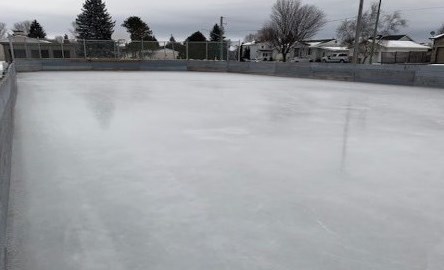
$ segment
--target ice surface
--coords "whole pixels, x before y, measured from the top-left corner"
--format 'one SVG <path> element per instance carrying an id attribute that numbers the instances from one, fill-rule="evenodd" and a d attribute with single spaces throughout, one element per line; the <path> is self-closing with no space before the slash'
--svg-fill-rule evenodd
<path id="1" fill-rule="evenodd" d="M 444 260 L 444 90 L 232 74 L 156 72 L 44 72 L 19 74 L 19 92 L 16 114 L 13 179 L 11 194 L 8 261 L 10 269 L 55 270 L 137 270 L 208 270 L 212 269 L 249 270 L 268 269 L 285 270 L 373 270 L 380 269 L 395 270 L 442 269 Z"/>

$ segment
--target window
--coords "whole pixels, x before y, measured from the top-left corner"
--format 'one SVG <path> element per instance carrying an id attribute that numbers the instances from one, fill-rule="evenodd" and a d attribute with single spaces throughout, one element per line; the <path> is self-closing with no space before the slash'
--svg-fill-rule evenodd
<path id="1" fill-rule="evenodd" d="M 26 51 L 23 49 L 14 49 L 14 54 L 15 58 L 26 58 Z"/>
<path id="2" fill-rule="evenodd" d="M 40 58 L 40 54 L 39 50 L 31 50 L 31 58 Z"/>
<path id="3" fill-rule="evenodd" d="M 62 50 L 54 50 L 53 53 L 53 57 L 56 58 L 63 58 Z"/>
<path id="4" fill-rule="evenodd" d="M 310 47 L 308 50 L 308 55 L 311 55 L 312 53 L 312 51 Z"/>
<path id="5" fill-rule="evenodd" d="M 41 54 L 42 58 L 49 58 L 49 50 L 41 50 Z"/>

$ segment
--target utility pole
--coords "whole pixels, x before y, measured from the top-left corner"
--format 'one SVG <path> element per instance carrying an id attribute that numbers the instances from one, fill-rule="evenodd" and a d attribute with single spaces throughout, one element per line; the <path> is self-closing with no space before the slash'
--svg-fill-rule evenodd
<path id="1" fill-rule="evenodd" d="M 220 60 L 223 60 L 223 51 L 224 53 L 223 47 L 224 25 L 224 17 L 221 16 L 220 19 L 220 31 L 221 29 L 219 38 L 220 40 Z"/>
<path id="2" fill-rule="evenodd" d="M 375 52 L 376 38 L 377 32 L 380 16 L 381 7 L 382 3 L 382 0 L 379 0 L 379 4 L 377 14 L 374 30 L 372 44 L 371 48 L 371 52 L 369 62 L 369 64 L 372 64 L 373 62 L 374 50 Z"/>
<path id="3" fill-rule="evenodd" d="M 359 10 L 358 14 L 356 30 L 355 40 L 353 56 L 353 63 L 356 64 L 358 63 L 359 49 L 359 45 L 361 32 L 362 24 L 362 16 L 364 0 L 360 0 Z"/>

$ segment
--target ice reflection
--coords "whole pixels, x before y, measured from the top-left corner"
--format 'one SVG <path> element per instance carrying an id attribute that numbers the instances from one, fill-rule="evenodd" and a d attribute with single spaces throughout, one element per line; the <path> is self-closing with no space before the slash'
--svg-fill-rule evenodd
<path id="1" fill-rule="evenodd" d="M 87 100 L 88 107 L 92 112 L 95 117 L 98 121 L 102 129 L 108 129 L 114 115 L 115 107 L 114 96 L 116 92 L 112 89 L 108 89 L 105 91 L 95 91 L 84 95 L 86 102 Z"/>

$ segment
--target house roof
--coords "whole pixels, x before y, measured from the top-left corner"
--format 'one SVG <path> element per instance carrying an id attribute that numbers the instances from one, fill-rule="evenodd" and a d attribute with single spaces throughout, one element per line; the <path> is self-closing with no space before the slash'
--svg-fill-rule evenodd
<path id="1" fill-rule="evenodd" d="M 316 47 L 322 45 L 322 44 L 330 42 L 336 40 L 334 39 L 319 39 L 317 40 L 305 40 L 300 43 L 302 43 L 311 47 Z"/>
<path id="2" fill-rule="evenodd" d="M 24 43 L 31 44 L 46 43 L 44 44 L 51 43 L 50 41 L 40 39 L 32 38 L 30 38 L 26 36 L 18 35 L 14 35 L 16 36 L 11 36 L 7 38 L 0 39 L 0 43 L 6 44 L 5 43 L 9 44 L 10 41 L 10 37 L 13 43 Z"/>
<path id="3" fill-rule="evenodd" d="M 431 38 L 432 39 L 440 39 L 444 37 L 444 33 L 437 35 Z"/>
<path id="4" fill-rule="evenodd" d="M 257 43 L 254 41 L 250 42 L 243 43 L 244 46 L 249 46 L 254 45 Z"/>
<path id="5" fill-rule="evenodd" d="M 380 46 L 388 48 L 397 48 L 416 49 L 422 49 L 426 50 L 431 49 L 427 46 L 425 46 L 412 41 L 391 40 L 383 40 L 379 42 L 379 44 Z"/>
<path id="6" fill-rule="evenodd" d="M 302 42 L 307 43 L 324 43 L 329 42 L 334 40 L 336 39 L 320 39 L 316 40 L 305 40 Z"/>
<path id="7" fill-rule="evenodd" d="M 400 40 L 405 37 L 409 38 L 411 40 L 407 35 L 386 35 L 388 36 L 384 36 L 379 39 L 382 40 L 386 40 L 395 41 Z"/>
<path id="8" fill-rule="evenodd" d="M 350 49 L 346 47 L 323 47 L 321 48 L 329 51 L 347 51 Z"/>

